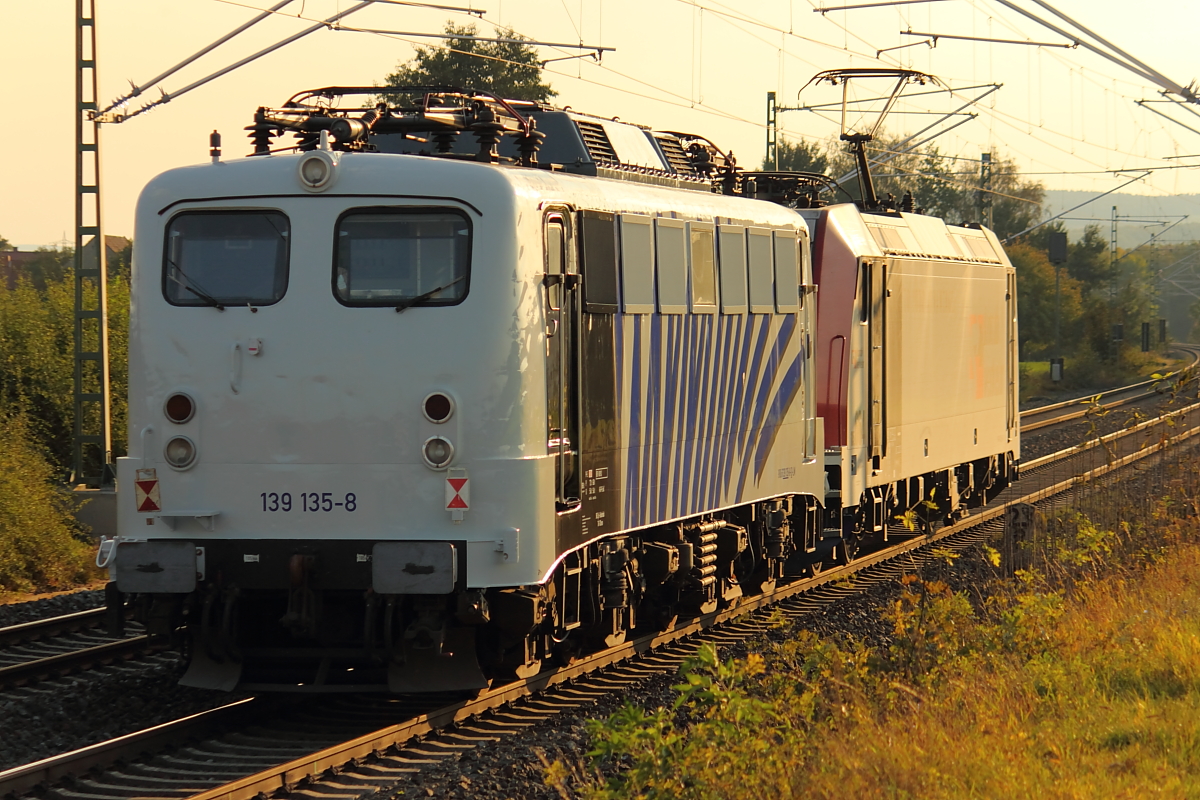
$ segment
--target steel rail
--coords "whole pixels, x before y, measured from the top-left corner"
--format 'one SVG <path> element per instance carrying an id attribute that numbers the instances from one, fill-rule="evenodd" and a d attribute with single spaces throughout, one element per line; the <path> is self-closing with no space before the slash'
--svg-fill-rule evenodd
<path id="1" fill-rule="evenodd" d="M 1149 391 L 1108 403 L 1091 403 L 1099 394 L 1077 400 L 1067 401 L 1066 405 L 1088 403 L 1088 408 L 1070 413 L 1062 414 L 1047 419 L 1034 422 L 1022 422 L 1020 427 L 1023 433 L 1030 433 L 1037 430 L 1072 421 L 1085 417 L 1096 407 L 1107 411 L 1139 401 L 1159 396 L 1157 392 Z M 1114 390 L 1111 394 L 1129 390 L 1133 387 L 1127 387 L 1122 390 Z M 1043 411 L 1046 409 L 1036 409 L 1033 411 Z"/>
<path id="2" fill-rule="evenodd" d="M 1160 378 L 1153 378 L 1132 384 L 1027 410 L 1020 413 L 1022 432 L 1026 433 L 1084 417 L 1091 411 L 1091 407 L 1073 413 L 1058 415 L 1050 419 L 1033 422 L 1023 421 L 1076 405 L 1095 404 L 1102 398 L 1115 396 L 1144 387 L 1162 383 L 1177 377 L 1187 369 L 1194 367 L 1200 362 L 1200 348 L 1184 345 L 1175 345 L 1177 349 L 1192 355 L 1192 362 L 1185 368 L 1168 372 Z M 1159 396 L 1159 392 L 1152 390 L 1108 403 L 1100 403 L 1099 407 L 1106 410 L 1114 409 L 1137 401 Z"/>
<path id="3" fill-rule="evenodd" d="M 50 636 L 82 630 L 99 626 L 104 621 L 106 609 L 102 607 L 0 628 L 0 648 L 36 640 Z"/>
<path id="4" fill-rule="evenodd" d="M 1169 379 L 1178 375 L 1187 369 L 1196 366 L 1200 361 L 1200 345 L 1172 345 L 1173 349 L 1180 350 L 1192 356 L 1192 363 L 1186 367 L 1166 373 L 1160 378 L 1152 378 L 1125 386 L 1117 387 L 1088 395 L 1038 407 L 1021 412 L 1021 416 L 1034 415 L 1043 412 L 1067 407 L 1071 405 L 1086 402 L 1092 398 L 1110 395 L 1138 388 Z"/>
<path id="5" fill-rule="evenodd" d="M 1021 469 L 1023 473 L 1028 473 L 1059 461 L 1065 461 L 1073 455 L 1078 455 L 1109 443 L 1135 434 L 1166 422 L 1168 415 L 1143 421 L 1135 426 L 1110 433 L 1088 441 L 1069 449 L 1049 454 L 1022 464 Z M 1195 403 L 1170 412 L 1170 415 L 1182 416 L 1195 411 L 1200 411 L 1200 403 Z"/>
<path id="6" fill-rule="evenodd" d="M 254 718 L 260 704 L 254 697 L 243 700 L 66 753 L 0 772 L 0 796 L 6 796 L 53 784 L 93 769 L 107 767 L 118 761 L 134 759 L 148 752 L 155 752 L 188 739 L 228 728 Z"/>
<path id="7" fill-rule="evenodd" d="M 100 664 L 106 664 L 118 660 L 125 660 L 141 653 L 158 647 L 149 636 L 142 635 L 82 649 L 58 654 L 0 668 L 0 688 L 18 686 L 48 678 L 57 677 Z"/>

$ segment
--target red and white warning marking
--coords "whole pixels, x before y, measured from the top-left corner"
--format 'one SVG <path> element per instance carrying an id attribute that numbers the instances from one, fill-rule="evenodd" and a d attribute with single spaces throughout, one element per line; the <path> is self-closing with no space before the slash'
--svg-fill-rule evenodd
<path id="1" fill-rule="evenodd" d="M 469 509 L 470 500 L 469 495 L 469 479 L 465 477 L 446 478 L 446 510 L 464 510 Z"/>
<path id="2" fill-rule="evenodd" d="M 138 512 L 152 512 L 161 511 L 161 504 L 159 484 L 156 473 L 156 468 L 136 470 L 135 489 L 135 501 Z"/>

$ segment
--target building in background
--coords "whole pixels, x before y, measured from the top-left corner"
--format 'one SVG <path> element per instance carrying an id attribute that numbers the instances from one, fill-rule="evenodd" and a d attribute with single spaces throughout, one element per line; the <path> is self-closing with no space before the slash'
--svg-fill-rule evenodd
<path id="1" fill-rule="evenodd" d="M 71 267 L 72 260 L 70 248 L 56 249 L 44 247 L 34 250 L 0 250 L 0 279 L 9 290 L 13 289 L 20 278 L 24 277 L 32 279 L 40 286 L 48 279 L 54 279 L 65 275 Z M 128 269 L 128 257 L 132 243 L 128 237 L 105 235 L 106 259 L 110 276 L 123 268 Z M 96 241 L 94 237 L 84 248 L 84 266 L 94 268 L 96 257 Z"/>

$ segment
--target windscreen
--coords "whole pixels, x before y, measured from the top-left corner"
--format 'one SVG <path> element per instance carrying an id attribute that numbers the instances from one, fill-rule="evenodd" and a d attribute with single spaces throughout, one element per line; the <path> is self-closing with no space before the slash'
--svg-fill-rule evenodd
<path id="1" fill-rule="evenodd" d="M 354 306 L 452 305 L 461 302 L 468 290 L 471 236 L 470 224 L 465 216 L 453 210 L 396 210 L 369 209 L 349 212 L 338 221 L 333 292 L 342 304 Z"/>
<path id="2" fill-rule="evenodd" d="M 163 277 L 163 293 L 169 304 L 180 306 L 272 305 L 282 299 L 287 287 L 290 231 L 288 218 L 281 211 L 240 211 L 184 212 L 171 219 L 167 231 Z"/>

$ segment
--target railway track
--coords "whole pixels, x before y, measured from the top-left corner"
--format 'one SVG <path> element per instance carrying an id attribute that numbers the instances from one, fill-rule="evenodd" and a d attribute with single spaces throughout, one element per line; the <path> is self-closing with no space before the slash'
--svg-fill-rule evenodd
<path id="1" fill-rule="evenodd" d="M 888 549 L 786 585 L 668 632 L 645 636 L 469 698 L 348 696 L 313 699 L 251 699 L 0 774 L 0 796 L 23 796 L 36 789 L 40 798 L 125 798 L 133 795 L 208 800 L 250 798 L 295 790 L 320 779 L 324 790 L 351 797 L 391 785 L 438 754 L 508 729 L 517 729 L 565 709 L 577 707 L 655 673 L 671 671 L 705 640 L 728 644 L 763 630 L 770 614 L 802 616 L 911 571 L 933 556 L 934 546 L 962 547 L 994 536 L 1001 527 L 1006 504 L 1013 502 L 1048 503 L 1079 485 L 1162 456 L 1167 446 L 1200 444 L 1200 407 L 1199 403 L 1174 411 L 1170 422 L 1161 418 L 1031 462 L 1024 468 L 1021 491 L 930 535 L 913 536 Z M 67 788 L 53 788 L 65 778 L 72 778 Z M 325 787 L 323 775 L 334 783 Z"/>
<path id="2" fill-rule="evenodd" d="M 1086 396 L 1059 402 L 1021 412 L 1020 417 L 1022 435 L 1081 419 L 1094 410 L 1110 410 L 1159 397 L 1181 373 L 1196 367 L 1200 360 L 1200 345 L 1173 345 L 1174 350 L 1185 353 L 1192 362 L 1182 369 L 1171 372 L 1158 379 L 1150 379 L 1129 385 Z"/>
<path id="3" fill-rule="evenodd" d="M 120 638 L 108 636 L 102 629 L 105 621 L 105 609 L 101 608 L 0 628 L 0 690 L 42 681 L 136 657 L 160 648 L 145 634 Z"/>

